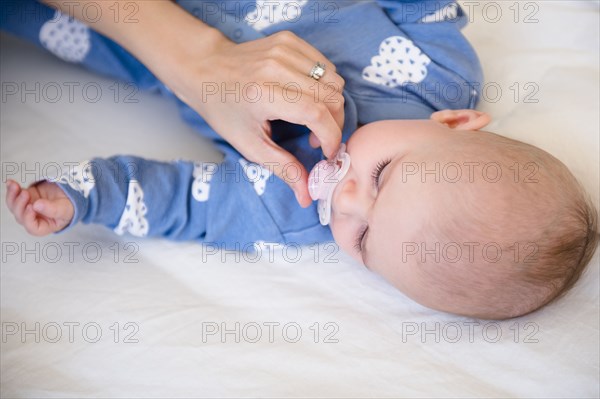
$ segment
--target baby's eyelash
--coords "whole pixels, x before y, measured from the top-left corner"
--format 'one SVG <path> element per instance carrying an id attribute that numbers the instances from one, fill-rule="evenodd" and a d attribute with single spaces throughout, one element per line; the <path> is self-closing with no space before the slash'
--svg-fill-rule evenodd
<path id="1" fill-rule="evenodd" d="M 391 158 L 388 158 L 378 162 L 375 168 L 372 173 L 373 184 L 375 189 L 377 189 L 379 185 L 379 179 L 382 172 L 385 167 L 391 162 Z"/>
<path id="2" fill-rule="evenodd" d="M 361 228 L 360 232 L 357 237 L 355 241 L 354 247 L 359 253 L 362 252 L 362 242 L 365 236 L 368 229 L 368 226 L 364 226 L 366 227 Z"/>
<path id="3" fill-rule="evenodd" d="M 372 178 L 374 189 L 378 189 L 380 176 L 385 167 L 391 162 L 392 158 L 388 158 L 378 162 L 375 168 L 372 173 Z M 354 247 L 358 253 L 362 252 L 362 242 L 368 230 L 368 225 L 365 225 L 360 231 L 356 238 Z"/>

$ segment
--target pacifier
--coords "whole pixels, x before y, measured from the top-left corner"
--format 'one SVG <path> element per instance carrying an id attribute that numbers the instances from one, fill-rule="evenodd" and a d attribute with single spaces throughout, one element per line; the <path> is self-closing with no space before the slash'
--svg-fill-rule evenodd
<path id="1" fill-rule="evenodd" d="M 318 205 L 317 207 L 321 225 L 328 225 L 331 217 L 331 204 L 334 191 L 337 186 L 347 173 L 350 165 L 350 156 L 345 151 L 346 145 L 342 143 L 335 157 L 332 161 L 323 160 L 317 163 L 311 171 L 308 178 L 308 187 L 310 196 L 314 200 L 318 200 Z"/>

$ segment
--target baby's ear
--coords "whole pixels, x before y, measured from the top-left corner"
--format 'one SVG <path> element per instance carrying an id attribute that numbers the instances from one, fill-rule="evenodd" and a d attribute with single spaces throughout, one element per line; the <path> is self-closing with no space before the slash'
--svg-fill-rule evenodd
<path id="1" fill-rule="evenodd" d="M 461 110 L 444 110 L 433 113 L 430 118 L 432 120 L 445 125 L 452 129 L 463 130 L 468 130 L 475 131 L 481 129 L 490 123 L 491 117 L 486 113 L 470 109 L 463 109 Z"/>

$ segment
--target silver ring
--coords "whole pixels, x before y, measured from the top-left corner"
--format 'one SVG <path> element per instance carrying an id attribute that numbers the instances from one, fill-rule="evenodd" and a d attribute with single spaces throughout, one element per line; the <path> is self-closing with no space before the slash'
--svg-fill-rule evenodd
<path id="1" fill-rule="evenodd" d="M 310 72 L 308 76 L 316 80 L 317 82 L 325 73 L 325 71 L 326 65 L 320 62 L 317 62 L 313 67 Z"/>

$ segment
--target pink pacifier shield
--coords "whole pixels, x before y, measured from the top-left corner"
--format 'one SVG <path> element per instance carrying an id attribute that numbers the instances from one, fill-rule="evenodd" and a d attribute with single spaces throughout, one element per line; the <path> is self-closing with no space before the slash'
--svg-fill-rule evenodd
<path id="1" fill-rule="evenodd" d="M 309 194 L 313 200 L 326 199 L 332 184 L 331 179 L 337 171 L 335 165 L 325 160 L 322 160 L 316 164 L 309 174 L 308 183 Z"/>
<path id="2" fill-rule="evenodd" d="M 345 151 L 346 145 L 342 143 L 333 161 L 330 162 L 325 160 L 318 162 L 309 174 L 308 183 L 309 194 L 313 200 L 318 200 L 317 210 L 319 215 L 320 224 L 325 225 L 329 224 L 331 216 L 331 209 L 332 197 L 335 189 L 339 182 L 343 179 L 349 168 L 350 164 L 350 156 Z"/>

